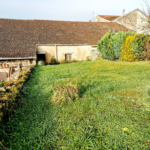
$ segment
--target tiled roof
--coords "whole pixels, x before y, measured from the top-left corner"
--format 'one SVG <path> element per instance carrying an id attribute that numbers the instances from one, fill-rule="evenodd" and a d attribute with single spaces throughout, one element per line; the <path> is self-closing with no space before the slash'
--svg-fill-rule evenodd
<path id="1" fill-rule="evenodd" d="M 93 45 L 97 45 L 98 41 L 102 38 L 109 29 L 117 31 L 125 31 L 130 30 L 125 27 L 116 23 L 108 22 L 109 23 L 103 22 L 77 22 L 59 21 L 37 20 L 25 20 L 5 19 L 0 19 L 0 58 L 7 58 L 28 57 L 35 57 L 36 55 L 36 44 L 83 44 L 87 43 Z"/>
<path id="2" fill-rule="evenodd" d="M 116 16 L 104 15 L 97 15 L 100 17 L 105 19 L 109 21 L 112 21 L 120 17 L 121 16 Z"/>

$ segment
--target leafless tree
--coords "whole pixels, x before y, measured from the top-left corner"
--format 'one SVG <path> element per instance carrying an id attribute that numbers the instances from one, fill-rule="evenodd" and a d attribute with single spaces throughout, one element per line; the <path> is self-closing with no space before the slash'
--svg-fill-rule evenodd
<path id="1" fill-rule="evenodd" d="M 147 0 L 142 0 L 144 1 L 145 9 L 142 5 L 143 11 L 143 15 L 138 15 L 137 22 L 136 31 L 140 33 L 149 34 L 150 34 L 150 6 Z"/>
<path id="2" fill-rule="evenodd" d="M 133 12 L 127 15 L 127 17 L 126 17 L 127 19 L 124 19 L 124 21 L 125 25 L 126 25 L 130 28 L 134 30 L 138 33 L 150 34 L 150 6 L 147 0 L 142 0 L 144 1 L 144 5 L 145 7 L 142 6 L 143 10 L 139 13 L 140 12 Z"/>

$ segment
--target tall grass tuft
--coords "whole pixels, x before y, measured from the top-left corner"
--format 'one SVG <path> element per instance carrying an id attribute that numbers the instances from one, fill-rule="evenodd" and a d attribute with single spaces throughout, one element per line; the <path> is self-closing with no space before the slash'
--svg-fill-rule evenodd
<path id="1" fill-rule="evenodd" d="M 79 98 L 80 96 L 79 88 L 77 84 L 75 83 L 76 84 L 70 83 L 65 84 L 67 85 L 61 85 L 57 83 L 57 86 L 53 88 L 53 95 L 51 99 L 51 102 L 56 105 L 62 105 L 64 103 L 68 103 L 69 101 L 73 101 Z M 69 80 L 66 82 L 70 82 L 70 80 Z"/>

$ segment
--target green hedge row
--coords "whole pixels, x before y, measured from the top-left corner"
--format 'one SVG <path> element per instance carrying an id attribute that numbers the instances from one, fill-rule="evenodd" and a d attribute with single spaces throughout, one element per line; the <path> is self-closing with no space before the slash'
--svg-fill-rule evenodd
<path id="1" fill-rule="evenodd" d="M 18 79 L 14 80 L 14 79 L 10 81 L 7 81 L 3 83 L 3 87 L 4 91 L 0 91 L 0 127 L 2 123 L 8 119 L 8 118 L 12 113 L 12 112 L 16 105 L 16 100 L 15 102 L 16 97 L 19 93 L 19 92 L 22 87 L 24 83 L 28 78 L 30 74 L 30 73 L 33 68 L 32 68 L 27 71 L 23 71 L 18 74 Z"/>
<path id="2" fill-rule="evenodd" d="M 135 55 L 136 56 L 140 59 L 141 59 L 145 58 L 144 51 L 144 50 L 146 46 L 146 42 L 150 36 L 150 35 L 136 34 L 138 33 L 132 32 L 131 31 L 125 32 L 121 31 L 117 33 L 109 31 L 98 43 L 98 50 L 101 54 L 104 59 L 115 60 L 120 58 L 120 53 L 125 42 L 127 37 L 132 36 L 130 37 L 134 36 L 134 39 L 131 44 L 132 46 L 132 50 Z"/>

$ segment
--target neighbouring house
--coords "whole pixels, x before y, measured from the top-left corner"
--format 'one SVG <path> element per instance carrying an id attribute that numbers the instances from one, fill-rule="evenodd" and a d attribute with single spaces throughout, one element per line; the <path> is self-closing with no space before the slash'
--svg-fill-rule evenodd
<path id="1" fill-rule="evenodd" d="M 143 11 L 139 9 L 136 9 L 132 11 L 126 14 L 125 15 L 125 10 L 123 10 L 123 12 L 122 16 L 112 16 L 106 15 L 108 16 L 104 15 L 97 15 L 95 19 L 95 22 L 115 22 L 124 26 L 139 33 L 145 33 L 145 30 L 147 30 L 145 26 L 147 25 L 148 21 L 148 16 Z"/>
<path id="2" fill-rule="evenodd" d="M 121 16 L 117 16 L 103 15 L 97 15 L 94 21 L 95 22 L 115 22 L 113 21 Z"/>

